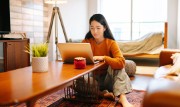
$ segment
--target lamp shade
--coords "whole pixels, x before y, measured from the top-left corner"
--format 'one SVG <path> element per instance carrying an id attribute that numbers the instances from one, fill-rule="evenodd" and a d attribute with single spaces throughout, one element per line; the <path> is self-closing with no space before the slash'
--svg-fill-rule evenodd
<path id="1" fill-rule="evenodd" d="M 45 3 L 52 4 L 60 4 L 67 3 L 67 0 L 44 0 Z"/>

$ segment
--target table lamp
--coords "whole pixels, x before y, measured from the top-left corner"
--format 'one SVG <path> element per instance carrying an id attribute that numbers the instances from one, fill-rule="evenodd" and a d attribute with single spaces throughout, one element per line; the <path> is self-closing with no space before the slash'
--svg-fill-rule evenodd
<path id="1" fill-rule="evenodd" d="M 57 7 L 57 4 L 60 4 L 67 3 L 67 0 L 44 0 L 44 2 L 50 4 L 54 4 L 55 6 L 54 5 L 53 9 L 50 22 L 48 33 L 47 38 L 47 43 L 49 43 L 51 34 L 52 26 L 55 18 L 55 37 L 56 51 L 56 60 L 58 60 L 58 53 L 57 49 L 58 37 L 58 30 L 57 17 L 58 19 L 59 18 L 61 26 L 62 26 L 62 30 L 65 38 L 65 41 L 68 42 L 68 40 L 64 25 L 60 11 L 59 7 Z M 58 15 L 58 17 L 56 16 Z"/>

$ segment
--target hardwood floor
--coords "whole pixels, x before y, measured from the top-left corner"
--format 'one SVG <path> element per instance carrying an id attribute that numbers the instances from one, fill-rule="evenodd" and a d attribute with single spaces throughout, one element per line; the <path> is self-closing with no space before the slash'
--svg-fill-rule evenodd
<path id="1" fill-rule="evenodd" d="M 131 80 L 133 89 L 138 90 L 146 90 L 150 81 L 153 79 L 153 76 L 145 75 L 137 75 L 139 74 L 135 75 L 135 76 L 130 78 Z"/>
<path id="2" fill-rule="evenodd" d="M 159 61 L 156 59 L 157 60 L 151 59 L 133 59 L 133 60 L 136 64 L 137 65 L 136 70 L 142 70 L 140 71 L 136 71 L 136 75 L 134 77 L 130 77 L 132 84 L 133 89 L 140 90 L 146 90 L 150 81 L 153 79 L 154 72 L 155 72 L 159 65 Z"/>

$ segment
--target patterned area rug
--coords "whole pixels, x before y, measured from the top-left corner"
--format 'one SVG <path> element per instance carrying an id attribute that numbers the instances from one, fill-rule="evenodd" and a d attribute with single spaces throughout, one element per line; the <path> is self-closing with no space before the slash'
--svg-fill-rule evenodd
<path id="1" fill-rule="evenodd" d="M 58 91 L 52 94 L 46 96 L 40 99 L 36 102 L 35 107 L 122 107 L 122 105 L 116 101 L 118 101 L 118 98 L 115 99 L 115 101 L 113 101 L 105 99 L 101 99 L 100 102 L 101 103 L 95 104 L 91 104 L 79 102 L 75 102 L 63 100 L 62 97 L 64 96 L 63 92 L 65 91 L 62 90 Z M 142 107 L 143 95 L 144 97 L 145 91 L 133 90 L 131 93 L 127 94 L 127 97 L 128 101 L 136 107 Z M 26 107 L 26 105 L 24 104 L 20 104 L 22 105 L 18 105 L 17 107 Z"/>

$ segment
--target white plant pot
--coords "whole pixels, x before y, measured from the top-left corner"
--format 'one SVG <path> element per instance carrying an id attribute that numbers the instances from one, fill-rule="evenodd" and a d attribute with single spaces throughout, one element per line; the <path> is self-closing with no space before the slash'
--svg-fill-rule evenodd
<path id="1" fill-rule="evenodd" d="M 47 72 L 48 70 L 48 57 L 32 57 L 32 71 L 35 72 Z"/>

